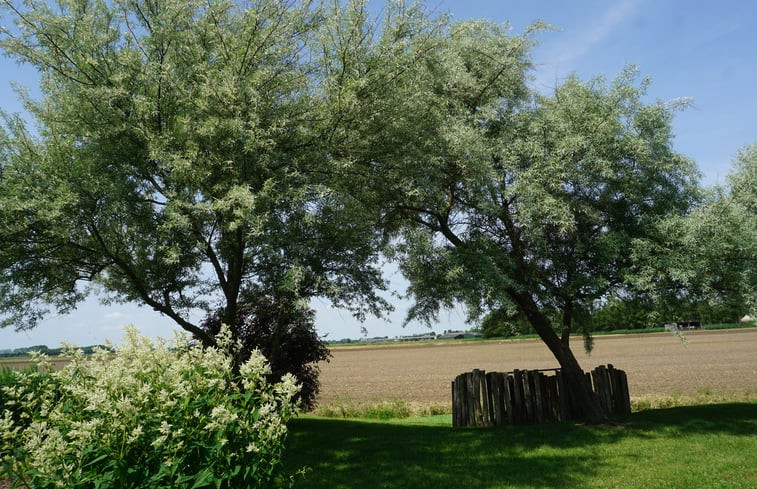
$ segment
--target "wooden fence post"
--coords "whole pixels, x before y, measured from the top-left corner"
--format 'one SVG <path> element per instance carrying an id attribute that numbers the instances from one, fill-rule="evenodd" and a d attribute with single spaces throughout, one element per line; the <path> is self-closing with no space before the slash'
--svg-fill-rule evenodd
<path id="1" fill-rule="evenodd" d="M 503 425 L 505 420 L 505 410 L 506 410 L 504 397 L 505 393 L 504 380 L 504 374 L 493 372 L 487 373 L 487 380 L 491 393 L 493 416 L 492 420 L 494 425 L 499 426 Z"/>
<path id="2" fill-rule="evenodd" d="M 617 370 L 618 375 L 620 382 L 620 392 L 622 400 L 622 404 L 621 406 L 622 410 L 621 414 L 631 414 L 631 396 L 628 390 L 628 377 L 626 374 L 625 370 Z"/>
<path id="3" fill-rule="evenodd" d="M 531 374 L 533 380 L 534 408 L 534 419 L 538 422 L 544 422 L 544 404 L 542 387 L 541 376 L 542 376 L 541 372 L 536 371 L 532 371 Z"/>
<path id="4" fill-rule="evenodd" d="M 522 379 L 523 383 L 524 399 L 526 414 L 525 420 L 528 422 L 532 422 L 534 419 L 534 412 L 533 385 L 531 379 L 530 371 L 524 370 Z"/>
<path id="5" fill-rule="evenodd" d="M 566 389 L 563 375 L 561 370 L 556 371 L 556 380 L 558 392 L 559 404 L 559 420 L 565 420 L 570 419 L 570 396 Z"/>
<path id="6" fill-rule="evenodd" d="M 464 374 L 459 374 L 452 383 L 452 396 L 453 424 L 454 427 L 460 427 L 465 425 L 464 418 L 464 409 L 463 405 L 464 401 L 464 394 L 461 386 L 464 382 Z"/>
<path id="7" fill-rule="evenodd" d="M 516 369 L 513 373 L 514 413 L 514 423 L 520 423 L 525 421 L 525 411 L 524 407 L 525 403 L 524 399 L 523 382 L 523 376 L 521 371 Z"/>
<path id="8" fill-rule="evenodd" d="M 515 409 L 513 399 L 514 401 L 514 378 L 510 375 L 504 374 L 505 400 L 506 418 L 508 423 L 512 424 L 516 422 L 514 416 L 514 411 Z"/>

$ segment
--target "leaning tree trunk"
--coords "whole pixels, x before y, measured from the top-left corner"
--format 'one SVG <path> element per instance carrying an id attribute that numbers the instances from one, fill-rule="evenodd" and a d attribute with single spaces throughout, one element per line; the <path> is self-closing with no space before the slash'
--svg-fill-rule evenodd
<path id="1" fill-rule="evenodd" d="M 548 345 L 560 364 L 564 379 L 580 410 L 579 416 L 589 423 L 600 423 L 606 421 L 607 417 L 600 407 L 598 400 L 594 394 L 589 381 L 570 348 L 558 340 L 556 348 L 548 343 Z M 542 338 L 547 344 L 547 339 Z M 551 334 L 557 338 L 554 332 Z"/>
<path id="2" fill-rule="evenodd" d="M 592 390 L 591 385 L 584 372 L 567 343 L 563 343 L 555 332 L 549 320 L 539 309 L 531 298 L 522 294 L 517 294 L 516 301 L 539 336 L 556 358 L 561 368 L 565 383 L 573 398 L 576 406 L 580 410 L 579 417 L 589 423 L 595 424 L 607 421 L 607 416 L 602 410 L 599 403 Z"/>

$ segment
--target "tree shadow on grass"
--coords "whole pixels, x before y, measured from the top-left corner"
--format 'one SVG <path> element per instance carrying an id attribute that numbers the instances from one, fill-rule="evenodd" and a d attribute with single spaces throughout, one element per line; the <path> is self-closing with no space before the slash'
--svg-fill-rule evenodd
<path id="1" fill-rule="evenodd" d="M 593 443 L 593 430 L 574 425 L 550 429 L 547 425 L 497 429 L 473 429 L 459 430 L 441 426 L 412 426 L 338 420 L 302 419 L 293 423 L 287 455 L 290 467 L 307 466 L 310 470 L 297 487 L 329 488 L 477 488 L 494 487 L 506 484 L 516 487 L 575 487 L 599 461 L 592 456 L 577 458 L 574 452 L 565 452 L 559 448 Z"/>
<path id="2" fill-rule="evenodd" d="M 757 404 L 751 403 L 729 403 L 659 409 L 643 411 L 634 414 L 628 417 L 626 427 L 628 432 L 640 436 L 645 432 L 661 432 L 671 436 L 678 434 L 722 434 L 736 436 L 753 436 L 757 431 Z"/>
<path id="3" fill-rule="evenodd" d="M 571 423 L 558 423 L 512 426 L 490 429 L 455 429 L 443 426 L 399 425 L 388 423 L 302 418 L 292 422 L 285 463 L 292 472 L 304 466 L 308 468 L 306 476 L 298 481 L 296 487 L 307 488 L 361 489 L 382 488 L 463 488 L 477 489 L 501 487 L 526 488 L 548 487 L 557 488 L 580 487 L 603 469 L 606 462 L 604 454 L 617 440 L 674 437 L 684 433 L 747 435 L 757 432 L 757 404 L 728 404 L 667 409 L 641 412 L 620 420 L 618 426 L 587 426 Z"/>

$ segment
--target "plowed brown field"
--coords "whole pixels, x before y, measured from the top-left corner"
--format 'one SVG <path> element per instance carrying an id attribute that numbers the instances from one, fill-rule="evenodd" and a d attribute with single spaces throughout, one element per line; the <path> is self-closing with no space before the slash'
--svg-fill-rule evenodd
<path id="1" fill-rule="evenodd" d="M 321 365 L 321 403 L 326 404 L 344 399 L 360 402 L 387 400 L 443 403 L 450 402 L 450 385 L 455 376 L 475 368 L 503 372 L 519 369 L 555 368 L 557 364 L 544 344 L 537 340 L 475 342 L 446 342 L 368 347 L 341 347 L 332 349 L 333 359 Z M 572 345 L 584 370 L 609 363 L 627 372 L 631 397 L 650 396 L 691 395 L 705 391 L 716 393 L 740 393 L 757 390 L 757 329 L 687 332 L 688 346 L 668 333 L 635 335 L 597 336 L 591 356 L 585 354 L 580 339 Z"/>

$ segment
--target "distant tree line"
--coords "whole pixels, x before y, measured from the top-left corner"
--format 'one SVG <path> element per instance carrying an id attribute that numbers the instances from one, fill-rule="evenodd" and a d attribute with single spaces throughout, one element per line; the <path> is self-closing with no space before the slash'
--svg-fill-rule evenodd
<path id="1" fill-rule="evenodd" d="M 64 348 L 50 348 L 45 345 L 35 345 L 33 346 L 0 350 L 0 357 L 7 358 L 7 357 L 26 356 L 32 352 L 37 351 L 49 356 L 59 356 L 64 352 Z M 77 348 L 85 354 L 92 354 L 96 348 L 106 348 L 102 345 L 93 345 Z"/>
<path id="2" fill-rule="evenodd" d="M 740 304 L 729 302 L 712 303 L 705 300 L 691 300 L 683 298 L 663 303 L 657 302 L 649 298 L 635 296 L 633 297 L 614 297 L 602 302 L 589 314 L 582 318 L 582 327 L 594 332 L 643 329 L 659 327 L 671 322 L 691 320 L 701 321 L 704 325 L 738 323 L 743 314 L 743 309 Z M 503 309 L 497 309 L 489 312 L 482 320 L 478 329 L 484 337 L 510 337 L 535 333 L 529 322 L 520 314 L 516 312 L 509 313 Z"/>

